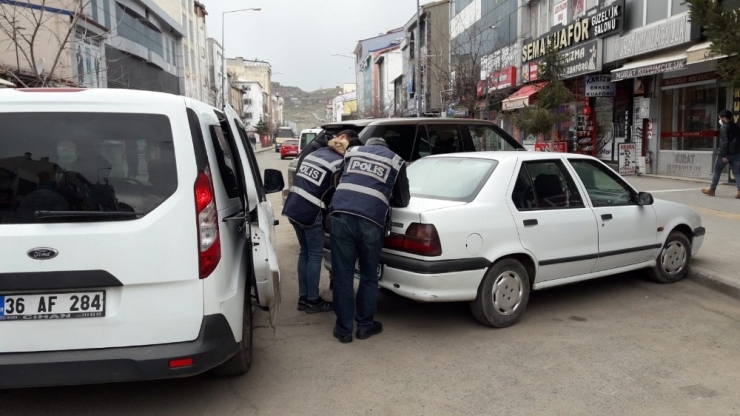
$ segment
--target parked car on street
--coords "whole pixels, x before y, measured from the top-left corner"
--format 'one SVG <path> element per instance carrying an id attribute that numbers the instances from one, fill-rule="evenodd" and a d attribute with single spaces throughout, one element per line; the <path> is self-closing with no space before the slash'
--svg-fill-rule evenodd
<path id="1" fill-rule="evenodd" d="M 294 131 L 289 127 L 281 127 L 278 129 L 278 133 L 275 139 L 275 152 L 279 152 L 282 146 L 283 142 L 287 139 L 292 139 L 296 138 Z"/>
<path id="2" fill-rule="evenodd" d="M 188 98 L 162 93 L 108 89 L 66 89 L 0 90 L 0 265 L 0 388 L 147 380 L 191 376 L 212 369 L 227 376 L 247 373 L 252 361 L 252 306 L 269 311 L 271 324 L 276 326 L 280 297 L 280 274 L 275 253 L 274 212 L 265 195 L 283 189 L 282 173 L 266 169 L 263 183 L 247 134 L 234 109 L 221 110 Z"/>
<path id="3" fill-rule="evenodd" d="M 280 150 L 281 160 L 283 160 L 287 157 L 297 157 L 299 154 L 299 140 L 295 139 L 288 139 L 283 142 Z"/>
<path id="4" fill-rule="evenodd" d="M 677 282 L 687 276 L 692 258 L 700 249 L 705 233 L 700 216 L 688 206 L 655 199 L 649 193 L 638 192 L 613 170 L 597 159 L 581 155 L 535 152 L 480 152 L 438 155 L 424 158 L 407 167 L 412 199 L 408 207 L 391 209 L 392 233 L 386 238 L 379 270 L 380 286 L 402 296 L 422 302 L 469 302 L 474 317 L 482 324 L 493 327 L 506 327 L 517 322 L 526 308 L 531 291 L 637 270 L 645 270 L 648 277 L 659 283 Z M 325 267 L 332 269 L 328 243 L 325 247 Z"/>

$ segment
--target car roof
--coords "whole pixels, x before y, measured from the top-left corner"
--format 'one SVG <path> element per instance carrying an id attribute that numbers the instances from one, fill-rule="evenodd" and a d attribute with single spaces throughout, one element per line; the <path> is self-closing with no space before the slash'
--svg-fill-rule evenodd
<path id="1" fill-rule="evenodd" d="M 585 155 L 565 153 L 553 152 L 519 151 L 484 151 L 480 152 L 462 152 L 427 156 L 423 159 L 432 158 L 460 158 L 479 159 L 494 160 L 521 159 L 526 161 L 533 160 L 544 160 L 556 158 L 565 155 L 572 159 L 585 159 L 596 160 L 594 157 Z"/>
<path id="2" fill-rule="evenodd" d="M 305 133 L 320 133 L 322 129 L 321 128 L 317 128 L 313 129 L 314 128 L 310 129 L 305 129 L 301 131 L 301 135 Z"/>
<path id="3" fill-rule="evenodd" d="M 368 125 L 373 122 L 380 120 L 378 119 L 363 119 L 361 120 L 352 120 L 337 122 L 328 123 L 321 126 L 322 129 L 326 129 L 331 127 L 354 126 L 360 127 L 364 127 Z"/>
<path id="4" fill-rule="evenodd" d="M 41 102 L 47 103 L 51 102 L 97 104 L 132 104 L 150 108 L 162 105 L 177 105 L 182 106 L 189 100 L 184 97 L 167 93 L 135 90 L 98 88 L 94 89 L 64 88 L 36 88 L 28 89 L 23 88 L 19 89 L 0 89 L 0 104 L 17 103 L 19 104 Z"/>
<path id="5" fill-rule="evenodd" d="M 487 120 L 473 119 L 451 118 L 420 117 L 418 118 L 412 117 L 407 118 L 393 118 L 373 120 L 368 124 L 373 126 L 380 125 L 393 125 L 416 124 L 423 122 L 432 122 L 436 124 L 475 124 L 479 125 L 484 124 L 492 125 L 496 126 L 496 124 Z"/>

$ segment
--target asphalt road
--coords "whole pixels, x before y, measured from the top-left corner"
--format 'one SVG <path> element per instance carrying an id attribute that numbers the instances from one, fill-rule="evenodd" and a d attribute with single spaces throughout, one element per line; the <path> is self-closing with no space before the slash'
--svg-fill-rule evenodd
<path id="1" fill-rule="evenodd" d="M 385 324 L 385 331 L 379 336 L 345 345 L 332 338 L 333 314 L 307 315 L 295 310 L 297 300 L 296 263 L 297 247 L 291 226 L 281 217 L 278 251 L 283 281 L 283 303 L 277 332 L 268 327 L 265 314 L 258 311 L 252 372 L 240 378 L 220 378 L 208 375 L 182 380 L 90 386 L 0 391 L 0 415 L 328 415 L 506 414 L 511 415 L 740 415 L 740 348 L 740 302 L 688 280 L 670 286 L 647 283 L 637 273 L 533 293 L 522 321 L 510 328 L 495 331 L 475 323 L 466 304 L 419 304 L 382 291 L 377 318 Z M 269 151 L 258 156 L 262 168 L 287 168 L 289 161 L 280 161 L 278 155 Z M 281 199 L 279 193 L 271 197 L 275 210 L 280 213 Z"/>

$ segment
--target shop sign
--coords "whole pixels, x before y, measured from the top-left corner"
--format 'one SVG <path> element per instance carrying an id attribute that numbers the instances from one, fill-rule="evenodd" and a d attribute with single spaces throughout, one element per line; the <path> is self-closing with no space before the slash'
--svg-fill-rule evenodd
<path id="1" fill-rule="evenodd" d="M 510 67 L 497 71 L 491 74 L 490 79 L 491 90 L 498 90 L 512 87 L 516 85 L 516 67 L 510 65 Z"/>
<path id="2" fill-rule="evenodd" d="M 634 143 L 620 143 L 619 146 L 619 153 L 618 157 L 619 175 L 632 175 L 636 174 L 636 147 Z"/>
<path id="3" fill-rule="evenodd" d="M 585 97 L 616 97 L 616 84 L 612 82 L 612 75 L 608 74 L 599 74 L 595 75 L 586 75 L 585 80 Z"/>
<path id="4" fill-rule="evenodd" d="M 686 84 L 705 81 L 714 80 L 718 79 L 719 75 L 715 72 L 706 72 L 698 74 L 674 78 L 664 79 L 662 85 L 665 87 Z"/>
<path id="5" fill-rule="evenodd" d="M 587 11 L 586 15 L 591 21 L 591 28 L 593 37 L 602 37 L 607 36 L 621 32 L 623 27 L 623 18 L 625 11 L 624 0 L 619 0 L 609 5 L 599 8 L 593 8 Z"/>
<path id="6" fill-rule="evenodd" d="M 690 41 L 690 30 L 688 13 L 680 17 L 649 28 L 640 30 L 619 38 L 615 42 L 615 48 L 613 60 L 618 60 L 646 53 L 679 45 Z"/>
<path id="7" fill-rule="evenodd" d="M 613 73 L 615 81 L 620 81 L 626 79 L 648 76 L 666 72 L 677 71 L 686 68 L 686 58 L 683 59 L 676 60 L 658 64 L 624 70 L 614 71 Z"/>
<path id="8" fill-rule="evenodd" d="M 662 152 L 664 155 L 664 159 L 668 160 L 665 170 L 665 174 L 672 176 L 690 177 L 699 178 L 706 176 L 702 171 L 702 168 L 707 162 L 706 158 L 701 156 L 697 158 L 697 154 L 685 153 L 670 153 Z"/>
<path id="9" fill-rule="evenodd" d="M 552 150 L 552 143 L 550 142 L 539 142 L 535 143 L 535 151 L 540 152 L 551 152 Z"/>
<path id="10" fill-rule="evenodd" d="M 620 0 L 610 5 L 602 7 L 595 7 L 586 12 L 586 16 L 581 18 L 566 26 L 559 26 L 547 33 L 534 40 L 524 44 L 522 48 L 522 62 L 524 63 L 542 58 L 545 54 L 548 45 L 552 45 L 557 51 L 573 47 L 577 44 L 616 34 L 622 31 L 624 8 L 624 0 Z"/>
<path id="11" fill-rule="evenodd" d="M 666 132 L 662 132 L 660 135 L 661 138 L 712 138 L 717 136 L 719 132 L 712 130 L 706 130 L 702 131 L 686 131 Z"/>
<path id="12" fill-rule="evenodd" d="M 740 88 L 736 88 L 734 89 L 733 100 L 733 116 L 735 123 L 739 123 L 740 121 Z"/>
<path id="13" fill-rule="evenodd" d="M 553 25 L 555 26 L 566 23 L 568 6 L 568 0 L 562 0 L 554 5 L 554 20 Z"/>
<path id="14" fill-rule="evenodd" d="M 600 39 L 589 42 L 562 52 L 564 70 L 563 73 L 563 79 L 571 78 L 595 72 L 600 71 L 602 66 L 602 56 L 599 52 Z M 538 73 L 540 61 L 532 61 L 534 62 L 525 63 L 522 68 L 522 82 L 533 82 L 538 80 Z"/>
<path id="15" fill-rule="evenodd" d="M 483 97 L 485 94 L 485 88 L 486 84 L 485 80 L 482 80 L 478 82 L 477 87 L 477 97 Z"/>
<path id="16" fill-rule="evenodd" d="M 567 153 L 567 142 L 561 141 L 557 142 L 553 142 L 552 145 L 552 151 L 555 152 L 563 153 Z"/>

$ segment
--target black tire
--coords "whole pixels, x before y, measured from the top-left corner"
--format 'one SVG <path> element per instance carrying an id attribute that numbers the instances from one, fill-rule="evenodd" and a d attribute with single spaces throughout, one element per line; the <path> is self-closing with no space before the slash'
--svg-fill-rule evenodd
<path id="1" fill-rule="evenodd" d="M 275 150 L 276 153 L 280 152 L 280 150 L 276 145 Z"/>
<path id="2" fill-rule="evenodd" d="M 489 327 L 502 328 L 510 326 L 516 323 L 526 308 L 530 292 L 530 281 L 527 271 L 519 261 L 512 259 L 503 259 L 494 264 L 486 273 L 479 287 L 476 300 L 470 303 L 470 309 L 476 320 Z M 494 297 L 494 284 L 499 287 Z"/>
<path id="3" fill-rule="evenodd" d="M 239 344 L 239 351 L 231 358 L 214 369 L 214 373 L 221 376 L 238 376 L 246 374 L 250 370 L 252 361 L 253 341 L 253 311 L 248 292 L 245 296 L 245 303 L 243 315 L 243 334 L 242 339 Z"/>
<path id="4" fill-rule="evenodd" d="M 286 158 L 282 156 L 281 155 L 281 160 L 284 160 Z"/>
<path id="5" fill-rule="evenodd" d="M 651 280 L 658 283 L 675 283 L 685 278 L 688 273 L 691 261 L 691 242 L 687 236 L 679 231 L 673 231 L 669 235 L 656 261 L 656 266 L 647 270 L 647 277 Z"/>

